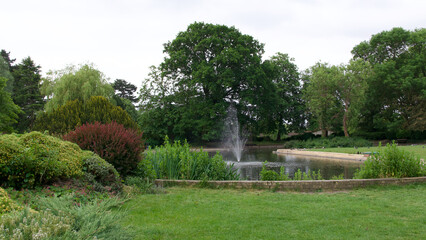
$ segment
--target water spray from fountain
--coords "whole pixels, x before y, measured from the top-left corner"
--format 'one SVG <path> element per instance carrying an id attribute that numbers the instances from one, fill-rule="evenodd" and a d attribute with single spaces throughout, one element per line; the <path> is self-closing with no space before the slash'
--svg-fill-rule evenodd
<path id="1" fill-rule="evenodd" d="M 238 162 L 241 160 L 242 155 L 247 139 L 246 134 L 240 130 L 240 126 L 238 120 L 237 113 L 236 109 L 232 103 L 227 110 L 227 116 L 225 120 L 225 124 L 223 136 L 223 141 L 224 147 L 229 149 L 234 155 Z"/>

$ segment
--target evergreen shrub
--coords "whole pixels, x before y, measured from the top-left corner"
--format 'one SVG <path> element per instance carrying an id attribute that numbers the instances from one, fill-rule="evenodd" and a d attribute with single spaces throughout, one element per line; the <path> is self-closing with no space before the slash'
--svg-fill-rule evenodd
<path id="1" fill-rule="evenodd" d="M 120 124 L 125 125 L 123 127 L 137 130 L 138 126 L 128 113 L 120 107 L 117 107 L 104 97 L 99 96 L 95 96 L 84 102 L 77 100 L 70 101 L 63 105 L 49 112 L 44 112 L 38 116 L 34 125 L 34 129 L 40 131 L 49 131 L 50 133 L 63 135 L 73 130 L 77 127 L 87 123 L 91 123 L 98 122 L 106 124 L 114 121 Z"/>
<path id="2" fill-rule="evenodd" d="M 55 180 L 81 176 L 83 174 L 82 169 L 82 163 L 81 159 L 82 151 L 77 145 L 51 136 L 45 135 L 39 132 L 33 132 L 21 135 L 12 134 L 0 136 L 0 183 L 4 186 L 9 186 L 17 188 L 31 188 L 38 185 L 49 183 Z"/>
<path id="3" fill-rule="evenodd" d="M 96 154 L 90 151 L 84 151 L 84 154 L 82 158 L 83 164 L 83 168 L 85 180 L 93 185 L 96 191 L 102 192 L 107 191 L 115 191 L 120 190 L 122 186 L 121 179 L 119 174 L 112 164 L 107 162 Z"/>
<path id="4" fill-rule="evenodd" d="M 125 176 L 133 172 L 136 168 L 141 159 L 141 155 L 143 148 L 142 133 L 139 133 L 135 130 L 131 129 L 127 129 L 121 124 L 114 122 L 103 124 L 96 122 L 82 125 L 64 136 L 63 139 L 76 143 L 84 150 L 89 150 L 94 152 L 111 164 L 112 164 L 121 175 Z"/>

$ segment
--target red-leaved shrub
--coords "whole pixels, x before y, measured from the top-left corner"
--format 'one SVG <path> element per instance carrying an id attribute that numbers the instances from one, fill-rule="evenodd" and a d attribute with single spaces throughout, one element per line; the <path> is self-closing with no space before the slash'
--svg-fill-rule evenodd
<path id="1" fill-rule="evenodd" d="M 143 151 L 142 144 L 143 144 L 142 137 L 142 133 L 138 133 L 134 130 L 130 129 L 126 129 L 123 125 L 113 122 L 106 124 L 102 124 L 98 122 L 93 123 L 88 123 L 76 128 L 75 131 L 70 132 L 62 138 L 75 143 L 85 150 L 90 150 L 98 154 L 102 158 L 113 165 L 120 174 L 120 175 L 125 176 L 135 169 L 136 169 L 138 164 L 141 159 L 141 152 Z"/>

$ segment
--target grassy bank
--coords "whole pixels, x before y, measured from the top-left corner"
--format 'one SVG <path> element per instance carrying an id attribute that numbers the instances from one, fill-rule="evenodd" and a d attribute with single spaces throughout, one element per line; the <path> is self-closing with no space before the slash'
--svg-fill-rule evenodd
<path id="1" fill-rule="evenodd" d="M 124 224 L 137 231 L 138 239 L 391 239 L 426 239 L 426 220 L 424 199 L 426 195 L 426 184 L 399 187 L 385 187 L 357 190 L 349 192 L 304 194 L 298 193 L 273 193 L 265 191 L 248 191 L 181 188 L 169 188 L 167 194 L 153 195 L 143 195 L 127 203 L 130 213 Z"/>
<path id="2" fill-rule="evenodd" d="M 328 148 L 320 149 L 322 148 L 314 149 L 307 149 L 310 151 L 334 152 L 340 153 L 344 153 L 355 154 L 359 152 L 363 153 L 364 152 L 377 152 L 379 149 L 379 147 L 368 147 L 370 148 L 365 147 L 361 147 L 356 149 L 354 148 Z M 412 152 L 417 155 L 421 157 L 419 158 L 426 159 L 426 146 L 424 145 L 416 145 L 414 146 L 400 146 L 398 147 L 406 151 Z"/>

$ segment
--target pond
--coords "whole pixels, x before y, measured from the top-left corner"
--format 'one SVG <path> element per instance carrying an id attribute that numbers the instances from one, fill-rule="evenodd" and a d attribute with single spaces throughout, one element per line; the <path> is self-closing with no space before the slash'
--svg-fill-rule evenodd
<path id="1" fill-rule="evenodd" d="M 349 161 L 330 159 L 306 157 L 302 156 L 286 155 L 278 155 L 272 152 L 278 150 L 275 148 L 256 148 L 245 150 L 242 155 L 241 161 L 237 162 L 231 151 L 222 151 L 223 159 L 230 164 L 234 164 L 234 166 L 237 170 L 242 180 L 259 180 L 259 175 L 262 168 L 262 164 L 264 161 L 268 161 L 267 167 L 274 170 L 279 173 L 281 165 L 285 167 L 285 172 L 292 178 L 299 168 L 303 172 L 308 172 L 308 170 L 317 172 L 320 170 L 324 179 L 330 179 L 334 176 L 337 176 L 343 174 L 345 179 L 353 178 L 355 171 L 360 167 L 360 163 Z"/>

